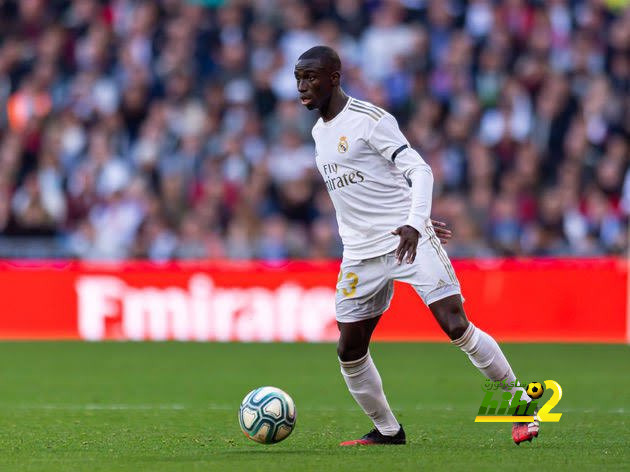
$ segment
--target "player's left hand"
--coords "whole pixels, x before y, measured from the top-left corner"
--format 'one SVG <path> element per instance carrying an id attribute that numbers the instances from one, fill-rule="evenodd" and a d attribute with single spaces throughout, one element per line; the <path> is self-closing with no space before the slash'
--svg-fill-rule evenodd
<path id="1" fill-rule="evenodd" d="M 452 238 L 452 232 L 448 228 L 447 224 L 443 222 L 431 219 L 431 221 L 436 235 L 442 244 L 447 244 L 448 240 Z"/>
<path id="2" fill-rule="evenodd" d="M 420 233 L 416 229 L 409 225 L 405 225 L 397 228 L 391 233 L 400 236 L 400 242 L 395 252 L 395 256 L 399 265 L 405 259 L 408 264 L 414 263 Z"/>

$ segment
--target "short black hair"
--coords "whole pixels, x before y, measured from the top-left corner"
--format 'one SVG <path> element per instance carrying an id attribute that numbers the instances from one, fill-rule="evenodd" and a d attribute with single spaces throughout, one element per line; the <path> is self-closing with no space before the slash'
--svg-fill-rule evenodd
<path id="1" fill-rule="evenodd" d="M 319 45 L 311 48 L 306 51 L 300 56 L 298 60 L 309 59 L 315 59 L 320 61 L 322 65 L 332 72 L 339 71 L 341 70 L 341 61 L 336 51 L 330 47 L 321 45 Z"/>

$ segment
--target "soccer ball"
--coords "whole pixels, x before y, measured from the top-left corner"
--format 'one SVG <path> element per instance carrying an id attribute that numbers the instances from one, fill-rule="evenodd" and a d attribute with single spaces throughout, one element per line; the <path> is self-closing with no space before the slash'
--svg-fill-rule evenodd
<path id="1" fill-rule="evenodd" d="M 254 441 L 265 444 L 277 443 L 288 437 L 294 428 L 296 420 L 296 410 L 294 401 L 287 393 L 280 389 L 266 385 L 253 390 L 246 395 L 239 408 L 238 418 L 241 429 L 246 436 Z"/>
<path id="2" fill-rule="evenodd" d="M 544 393 L 544 389 L 541 383 L 539 382 L 531 382 L 527 385 L 526 392 L 532 399 L 536 399 L 540 398 L 543 394 Z"/>

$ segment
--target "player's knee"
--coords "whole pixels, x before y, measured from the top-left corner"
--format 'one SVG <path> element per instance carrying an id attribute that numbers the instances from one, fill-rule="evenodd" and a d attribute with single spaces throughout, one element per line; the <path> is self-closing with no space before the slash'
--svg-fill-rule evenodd
<path id="1" fill-rule="evenodd" d="M 459 339 L 467 329 L 469 324 L 461 303 L 445 303 L 437 308 L 435 314 L 442 328 L 451 340 Z"/>
<path id="2" fill-rule="evenodd" d="M 366 355 L 368 349 L 368 345 L 349 343 L 347 343 L 340 340 L 337 347 L 337 354 L 340 360 L 344 362 L 348 362 L 360 359 L 361 358 Z"/>
<path id="3" fill-rule="evenodd" d="M 469 325 L 469 323 L 464 313 L 460 310 L 458 314 L 453 316 L 449 320 L 449 328 L 447 334 L 451 340 L 455 340 L 461 338 L 465 332 Z"/>

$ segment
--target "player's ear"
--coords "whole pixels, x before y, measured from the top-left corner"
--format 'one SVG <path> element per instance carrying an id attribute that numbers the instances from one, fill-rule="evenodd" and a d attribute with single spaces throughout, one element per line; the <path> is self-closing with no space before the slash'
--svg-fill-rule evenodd
<path id="1" fill-rule="evenodd" d="M 338 71 L 333 71 L 331 75 L 331 82 L 333 86 L 337 86 L 340 85 L 340 72 Z"/>

